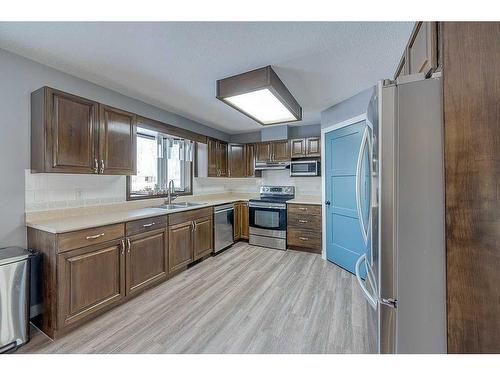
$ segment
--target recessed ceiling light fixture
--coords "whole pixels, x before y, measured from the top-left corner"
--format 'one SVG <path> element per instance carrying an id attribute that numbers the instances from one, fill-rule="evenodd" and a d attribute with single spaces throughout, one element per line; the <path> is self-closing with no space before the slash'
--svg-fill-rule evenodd
<path id="1" fill-rule="evenodd" d="M 300 121 L 302 118 L 302 108 L 295 99 L 271 67 L 271 65 L 258 69 L 223 79 L 217 81 L 217 90 L 216 97 L 222 101 L 263 125 L 269 125 L 287 122 Z"/>

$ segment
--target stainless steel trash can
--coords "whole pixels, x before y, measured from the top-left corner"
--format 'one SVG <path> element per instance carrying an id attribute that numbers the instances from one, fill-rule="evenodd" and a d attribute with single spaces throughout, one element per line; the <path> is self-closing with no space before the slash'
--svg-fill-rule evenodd
<path id="1" fill-rule="evenodd" d="M 30 258 L 32 254 L 30 251 L 19 247 L 10 247 L 0 249 L 0 353 L 9 351 L 29 341 L 29 311 L 30 281 Z"/>

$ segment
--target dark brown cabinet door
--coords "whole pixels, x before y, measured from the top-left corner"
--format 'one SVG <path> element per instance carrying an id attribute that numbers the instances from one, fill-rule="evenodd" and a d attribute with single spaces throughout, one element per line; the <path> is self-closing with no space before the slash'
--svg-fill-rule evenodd
<path id="1" fill-rule="evenodd" d="M 169 273 L 183 268 L 193 261 L 193 223 L 190 221 L 170 226 L 168 232 L 168 263 Z"/>
<path id="2" fill-rule="evenodd" d="M 89 173 L 97 173 L 96 166 L 96 138 L 98 123 L 98 103 L 75 96 L 47 88 L 45 93 L 48 101 L 47 138 L 46 146 L 47 163 L 44 170 L 48 172 Z M 44 141 L 42 139 L 32 139 L 32 143 Z M 39 114 L 32 113 L 32 116 L 39 116 Z"/>
<path id="3" fill-rule="evenodd" d="M 256 143 L 256 161 L 259 162 L 266 162 L 271 160 L 271 149 L 272 147 L 270 142 L 264 142 L 260 143 Z"/>
<path id="4" fill-rule="evenodd" d="M 219 152 L 218 153 L 219 176 L 223 177 L 227 177 L 228 175 L 228 144 L 224 142 L 219 141 L 218 148 Z"/>
<path id="5" fill-rule="evenodd" d="M 306 139 L 306 156 L 315 157 L 319 157 L 321 154 L 321 150 L 320 137 L 311 137 Z"/>
<path id="6" fill-rule="evenodd" d="M 208 151 L 208 177 L 218 177 L 219 173 L 218 158 L 218 141 L 214 139 L 209 138 L 207 141 Z"/>
<path id="7" fill-rule="evenodd" d="M 241 144 L 229 144 L 228 149 L 229 168 L 228 175 L 230 177 L 246 177 L 246 168 L 247 166 L 245 158 L 245 145 Z"/>
<path id="8" fill-rule="evenodd" d="M 272 160 L 275 161 L 283 161 L 290 160 L 289 144 L 289 140 L 284 140 L 282 141 L 273 141 L 272 144 Z"/>
<path id="9" fill-rule="evenodd" d="M 248 203 L 246 202 L 241 202 L 240 205 L 240 238 L 243 239 L 248 239 L 249 237 L 249 210 Z"/>
<path id="10" fill-rule="evenodd" d="M 306 148 L 305 146 L 306 140 L 302 138 L 303 139 L 294 139 L 290 141 L 291 155 L 292 158 L 299 157 L 303 157 L 305 156 Z"/>
<path id="11" fill-rule="evenodd" d="M 107 106 L 101 104 L 100 109 L 99 153 L 99 163 L 100 173 L 116 175 L 131 175 L 136 174 L 136 125 L 137 119 L 135 114 L 127 112 Z"/>
<path id="12" fill-rule="evenodd" d="M 155 230 L 133 236 L 127 239 L 126 268 L 126 294 L 131 295 L 135 294 L 147 288 L 153 284 L 166 279 L 167 275 L 167 230 L 166 229 Z"/>
<path id="13" fill-rule="evenodd" d="M 206 218 L 201 218 L 194 221 L 193 240 L 193 251 L 195 260 L 209 254 L 213 251 L 213 222 L 211 217 L 204 217 Z"/>
<path id="14" fill-rule="evenodd" d="M 241 236 L 241 206 L 240 202 L 236 202 L 238 203 L 234 203 L 234 207 L 233 216 L 234 220 L 233 221 L 233 237 L 235 241 L 239 240 Z"/>
<path id="15" fill-rule="evenodd" d="M 245 147 L 245 161 L 246 167 L 245 176 L 248 177 L 252 177 L 256 175 L 255 166 L 255 145 L 253 144 L 246 144 Z"/>
<path id="16" fill-rule="evenodd" d="M 116 304 L 125 296 L 125 263 L 124 248 L 122 240 L 115 240 L 103 244 L 77 249 L 63 253 L 58 256 L 59 281 L 59 329 L 82 320 L 87 317 L 95 314 L 106 308 Z"/>

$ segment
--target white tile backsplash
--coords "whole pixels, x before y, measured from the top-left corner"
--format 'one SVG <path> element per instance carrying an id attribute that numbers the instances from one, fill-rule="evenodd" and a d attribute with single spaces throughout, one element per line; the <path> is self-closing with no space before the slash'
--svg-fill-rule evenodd
<path id="1" fill-rule="evenodd" d="M 25 189 L 26 212 L 31 212 L 65 208 L 86 207 L 104 204 L 126 202 L 126 176 L 52 174 L 32 174 L 29 170 L 25 170 Z M 193 192 L 197 195 L 231 192 L 238 193 L 253 193 L 257 194 L 261 185 L 291 185 L 296 187 L 296 195 L 321 195 L 321 177 L 289 177 L 289 169 L 283 170 L 263 171 L 262 178 L 221 178 L 205 177 L 193 178 Z"/>

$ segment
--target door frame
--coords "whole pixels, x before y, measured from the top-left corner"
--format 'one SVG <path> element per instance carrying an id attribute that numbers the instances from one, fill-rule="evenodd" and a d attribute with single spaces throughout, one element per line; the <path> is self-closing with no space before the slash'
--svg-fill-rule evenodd
<path id="1" fill-rule="evenodd" d="M 325 149 L 325 142 L 327 133 L 329 133 L 333 131 L 359 122 L 364 120 L 370 128 L 372 125 L 368 119 L 366 111 L 361 114 L 340 122 L 332 124 L 326 127 L 321 129 L 321 173 L 322 179 L 321 183 L 322 201 L 322 255 L 321 253 L 322 259 L 326 260 L 326 203 L 325 205 L 326 197 L 326 179 L 325 170 L 326 164 L 325 160 L 326 156 Z"/>

